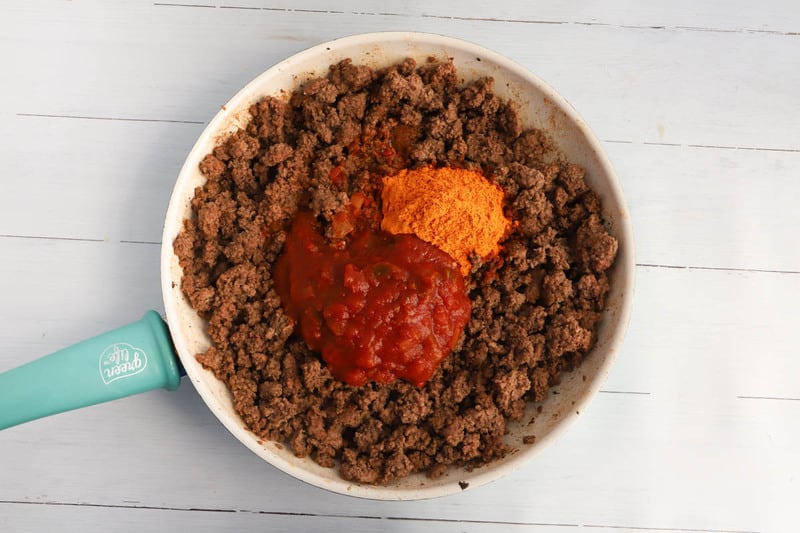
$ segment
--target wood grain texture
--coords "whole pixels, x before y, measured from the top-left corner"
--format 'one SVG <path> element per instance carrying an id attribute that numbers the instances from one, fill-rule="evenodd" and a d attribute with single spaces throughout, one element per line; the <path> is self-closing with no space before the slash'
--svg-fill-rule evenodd
<path id="1" fill-rule="evenodd" d="M 626 346 L 611 378 L 586 415 L 566 436 L 527 467 L 489 487 L 442 500 L 409 504 L 365 502 L 328 494 L 287 477 L 245 450 L 221 427 L 186 383 L 178 393 L 156 392 L 27 424 L 2 432 L 0 500 L 101 505 L 129 505 L 184 509 L 232 509 L 273 513 L 310 511 L 327 515 L 346 514 L 446 520 L 623 525 L 675 528 L 766 530 L 765 524 L 784 524 L 791 516 L 794 475 L 800 467 L 796 450 L 800 445 L 800 401 L 743 399 L 739 396 L 800 397 L 795 377 L 800 370 L 793 348 L 800 339 L 786 310 L 800 297 L 800 289 L 793 275 L 641 267 L 634 316 Z M 39 348 L 53 349 L 115 325 L 108 315 L 135 319 L 139 309 L 158 298 L 156 246 L 6 239 L 3 254 L 24 259 L 33 280 L 46 275 L 51 260 L 60 264 L 60 280 L 26 296 L 33 287 L 3 288 L 12 297 L 4 304 L 20 309 L 19 317 L 8 317 L 0 330 L 5 349 L 0 368 L 10 367 L 36 356 Z M 763 330 L 790 331 L 764 351 Z M 144 287 L 120 281 L 140 269 Z M 1 279 L 19 278 L 20 269 L 0 272 Z M 70 302 L 85 301 L 82 313 L 76 313 Z M 707 315 L 711 308 L 718 309 L 712 320 Z"/>
<path id="2" fill-rule="evenodd" d="M 569 100 L 603 139 L 791 150 L 800 150 L 800 140 L 793 132 L 793 117 L 800 113 L 800 101 L 796 97 L 800 81 L 798 37 L 791 35 L 636 28 L 605 26 L 500 23 L 491 21 L 293 11 L 210 9 L 135 3 L 122 7 L 59 3 L 45 10 L 31 7 L 12 11 L 2 22 L 6 38 L 17 47 L 32 41 L 24 57 L 4 50 L 2 60 L 14 70 L 16 79 L 0 109 L 14 113 L 191 121 L 206 122 L 217 108 L 249 80 L 286 56 L 318 42 L 354 33 L 389 30 L 429 31 L 479 40 L 482 45 L 507 55 L 542 77 Z"/>
<path id="3" fill-rule="evenodd" d="M 201 125 L 174 123 L 55 119 L 43 117 L 12 116 L 0 124 L 0 131 L 17 142 L 0 146 L 0 156 L 5 161 L 7 173 L 16 177 L 6 183 L 6 193 L 0 196 L 0 234 L 121 241 L 159 242 L 167 200 L 183 160 L 202 129 Z M 800 215 L 793 192 L 797 190 L 797 169 L 800 164 L 800 152 L 781 152 L 606 142 L 606 147 L 625 189 L 637 238 L 637 262 L 644 264 L 800 271 L 800 251 L 794 229 L 800 227 Z M 43 143 L 49 148 L 45 158 L 40 153 Z"/>
<path id="4" fill-rule="evenodd" d="M 458 531 L 462 533 L 480 533 L 489 530 L 499 533 L 533 532 L 538 533 L 642 533 L 643 529 L 600 525 L 505 523 L 457 520 L 421 520 L 396 517 L 357 517 L 286 513 L 263 513 L 246 511 L 158 509 L 127 507 L 98 507 L 77 505 L 0 504 L 0 527 L 6 527 L 9 531 L 48 530 L 61 530 L 65 522 L 84 533 L 105 533 L 111 528 L 116 532 L 174 532 L 176 524 L 199 533 L 214 532 L 268 531 L 273 532 L 304 531 L 346 531 L 356 533 L 368 533 L 376 531 L 419 533 L 436 533 Z"/>
<path id="5" fill-rule="evenodd" d="M 385 14 L 389 16 L 471 20 L 483 22 L 498 22 L 540 24 L 603 25 L 655 29 L 692 29 L 698 31 L 767 32 L 795 35 L 800 27 L 800 10 L 797 5 L 775 0 L 762 3 L 759 10 L 748 9 L 752 5 L 742 0 L 727 2 L 724 9 L 714 2 L 699 3 L 688 0 L 681 0 L 669 3 L 650 3 L 646 5 L 630 0 L 604 0 L 587 3 L 564 2 L 491 3 L 467 0 L 455 5 L 416 1 L 388 5 L 376 0 L 344 3 L 334 6 L 323 0 L 305 0 L 301 2 L 290 0 L 226 0 L 214 2 L 210 1 L 174 2 L 199 6 L 214 6 L 219 9 L 258 9 L 272 11 L 320 12 L 324 13 L 375 16 Z M 170 2 L 158 2 L 168 6 Z"/>
<path id="6" fill-rule="evenodd" d="M 800 141 L 795 119 L 800 113 L 800 8 L 796 2 L 599 2 L 405 2 L 388 8 L 381 2 L 302 0 L 192 0 L 193 7 L 154 2 L 6 2 L 0 22 L 0 65 L 6 75 L 0 89 L 0 159 L 4 163 L 0 216 L 0 371 L 139 317 L 148 308 L 160 309 L 158 241 L 168 196 L 186 153 L 215 111 L 247 81 L 286 56 L 327 39 L 367 31 L 415 29 L 462 37 L 503 53 L 534 71 L 570 100 L 604 142 L 626 192 L 635 231 L 638 268 L 633 317 L 622 354 L 602 392 L 570 432 L 526 467 L 488 486 L 443 499 L 410 503 L 370 502 L 330 494 L 290 478 L 246 451 L 213 417 L 187 382 L 175 393 L 160 391 L 27 424 L 0 433 L 0 531 L 92 531 L 261 530 L 626 532 L 671 531 L 784 533 L 800 524 L 795 504 L 800 466 L 800 328 L 800 249 L 798 245 Z"/>

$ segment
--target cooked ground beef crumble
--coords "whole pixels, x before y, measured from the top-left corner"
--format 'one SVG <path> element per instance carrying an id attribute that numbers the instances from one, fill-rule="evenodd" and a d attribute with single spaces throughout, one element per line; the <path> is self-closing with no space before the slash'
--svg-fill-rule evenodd
<path id="1" fill-rule="evenodd" d="M 504 456 L 511 450 L 503 440 L 507 423 L 522 418 L 526 402 L 543 400 L 562 372 L 574 368 L 593 346 L 609 283 L 606 273 L 614 261 L 618 243 L 604 228 L 599 197 L 585 185 L 583 168 L 568 163 L 547 161 L 554 148 L 544 132 L 523 128 L 514 103 L 495 96 L 490 78 L 462 84 L 452 63 L 431 61 L 419 66 L 409 59 L 380 71 L 346 61 L 331 66 L 327 76 L 307 82 L 286 101 L 268 96 L 250 108 L 252 120 L 206 156 L 199 167 L 208 181 L 194 192 L 191 217 L 173 245 L 184 272 L 181 288 L 194 309 L 207 321 L 212 346 L 197 359 L 230 387 L 237 412 L 256 435 L 290 445 L 294 453 L 330 467 L 338 466 L 344 479 L 379 485 L 421 470 L 433 478 L 442 475 L 451 464 L 472 468 Z M 332 222 L 356 191 L 374 198 L 375 211 L 364 220 L 378 220 L 381 176 L 428 165 L 476 169 L 505 190 L 505 214 L 516 222 L 498 257 L 485 263 L 476 258 L 466 280 L 473 313 L 460 342 L 429 381 L 419 388 L 402 381 L 353 387 L 332 378 L 323 361 L 296 335 L 272 284 L 272 268 L 282 249 L 291 219 L 299 209 L 311 209 L 329 239 L 341 238 Z"/>

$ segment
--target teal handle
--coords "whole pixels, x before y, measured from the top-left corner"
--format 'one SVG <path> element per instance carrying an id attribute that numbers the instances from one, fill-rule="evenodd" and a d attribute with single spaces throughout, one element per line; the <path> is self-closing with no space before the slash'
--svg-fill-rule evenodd
<path id="1" fill-rule="evenodd" d="M 148 311 L 141 320 L 89 339 L 4 373 L 0 374 L 0 429 L 54 414 L 104 402 L 159 388 L 176 389 L 180 380 L 179 367 L 166 324 L 156 312 Z"/>

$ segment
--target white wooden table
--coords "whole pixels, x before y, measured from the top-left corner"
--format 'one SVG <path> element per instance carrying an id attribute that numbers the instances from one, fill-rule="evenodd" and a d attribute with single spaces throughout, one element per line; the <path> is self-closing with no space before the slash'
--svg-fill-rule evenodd
<path id="1" fill-rule="evenodd" d="M 300 0 L 190 0 L 186 2 L 3 1 L 0 16 L 0 372 L 138 317 L 148 308 L 160 309 L 158 242 L 167 200 L 183 159 L 208 120 L 239 87 L 279 60 L 310 45 L 349 34 L 381 30 L 425 30 L 472 40 L 517 60 L 547 81 L 576 107 L 604 142 L 626 191 L 637 239 L 637 287 L 633 316 L 624 349 L 603 391 L 569 433 L 525 468 L 490 485 L 436 501 L 381 503 L 334 495 L 292 479 L 250 453 L 223 429 L 187 382 L 176 393 L 155 392 L 26 424 L 0 433 L 0 531 L 471 531 L 587 533 L 660 532 L 795 532 L 800 525 L 800 178 L 800 4 L 791 0 L 528 2 L 378 2 Z"/>

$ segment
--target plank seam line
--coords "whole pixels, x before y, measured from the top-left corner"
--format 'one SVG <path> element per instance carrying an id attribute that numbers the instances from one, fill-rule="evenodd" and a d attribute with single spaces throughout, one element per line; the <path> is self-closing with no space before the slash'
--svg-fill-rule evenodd
<path id="1" fill-rule="evenodd" d="M 452 20 L 470 21 L 489 22 L 514 23 L 529 24 L 559 25 L 574 24 L 566 21 L 553 21 L 530 19 L 516 19 L 487 17 L 474 17 L 456 16 L 444 15 L 426 14 L 424 13 L 420 15 L 423 18 L 428 18 Z"/>
<path id="2" fill-rule="evenodd" d="M 132 122 L 155 123 L 191 124 L 202 125 L 206 123 L 199 121 L 182 120 L 164 119 L 154 119 L 140 118 L 118 117 L 87 116 L 79 115 L 50 114 L 30 113 L 16 113 L 17 116 L 24 117 L 49 118 L 70 119 L 90 120 L 113 121 Z"/>
<path id="3" fill-rule="evenodd" d="M 48 236 L 18 235 L 10 234 L 0 234 L 0 238 L 24 239 L 39 240 L 71 241 L 82 242 L 92 242 L 101 243 L 106 241 L 102 239 L 71 237 L 62 237 L 56 236 L 54 237 Z"/>
<path id="4" fill-rule="evenodd" d="M 800 149 L 788 148 L 753 147 L 741 146 L 715 145 L 693 144 L 687 144 L 686 146 L 690 148 L 705 148 L 718 149 L 741 150 L 758 151 L 781 152 L 795 153 L 800 152 Z"/>
<path id="5" fill-rule="evenodd" d="M 656 30 L 679 30 L 716 33 L 730 33 L 763 34 L 794 37 L 800 36 L 800 32 L 746 28 L 733 29 L 696 26 L 672 25 L 631 25 L 586 21 L 558 21 L 527 19 L 441 15 L 424 13 L 419 14 L 405 13 L 354 11 L 347 12 L 332 10 L 293 8 L 257 7 L 228 5 L 200 4 L 155 2 L 153 6 L 166 7 L 239 9 L 285 12 L 364 15 L 369 16 L 399 16 L 412 18 L 416 17 L 449 20 L 526 24 L 596 26 L 601 27 L 613 27 L 629 29 Z"/>
<path id="6" fill-rule="evenodd" d="M 281 516 L 292 516 L 330 518 L 354 518 L 374 520 L 423 521 L 453 523 L 524 525 L 561 526 L 568 527 L 580 527 L 579 524 L 521 522 L 501 521 L 473 520 L 463 520 L 440 518 L 428 518 L 356 515 L 269 511 L 203 508 L 187 508 L 168 506 L 163 507 L 143 505 L 104 504 L 90 503 L 64 502 L 43 502 L 0 500 L 0 504 L 41 505 L 45 506 L 84 507 L 143 510 L 158 510 L 188 512 L 207 512 L 238 513 Z"/>
<path id="7" fill-rule="evenodd" d="M 677 25 L 672 28 L 691 31 L 725 33 L 741 33 L 764 34 L 771 34 L 787 36 L 800 36 L 800 32 L 790 31 L 771 30 L 746 28 L 736 29 L 728 29 L 708 27 L 685 26 Z"/>
<path id="8" fill-rule="evenodd" d="M 761 400 L 766 400 L 787 401 L 800 401 L 800 397 L 783 397 L 763 396 L 759 396 L 741 395 L 736 397 L 740 399 Z"/>
<path id="9" fill-rule="evenodd" d="M 699 270 L 733 272 L 765 273 L 797 275 L 800 271 L 790 270 L 768 269 L 739 268 L 733 267 L 715 267 L 687 265 L 686 266 L 676 265 L 641 263 L 636 263 L 637 267 L 670 269 L 685 270 Z M 47 236 L 4 234 L 0 234 L 0 238 L 40 240 L 70 241 L 81 242 L 92 242 L 96 243 L 113 242 L 104 239 L 73 237 Z M 125 239 L 123 240 L 115 241 L 124 244 L 162 245 L 162 241 L 133 240 Z"/>
<path id="10" fill-rule="evenodd" d="M 328 518 L 353 518 L 375 520 L 413 521 L 453 523 L 490 524 L 533 526 L 582 527 L 578 524 L 535 522 L 473 520 L 438 518 L 420 518 L 416 517 L 353 515 L 271 511 L 238 510 L 202 508 L 161 507 L 155 506 L 108 504 L 81 503 L 67 502 L 38 502 L 3 500 L 1 504 L 42 505 L 47 505 L 71 507 L 89 507 L 123 509 L 159 510 L 191 512 L 219 512 L 255 514 L 278 516 L 294 516 Z"/>
<path id="11" fill-rule="evenodd" d="M 131 122 L 184 124 L 201 125 L 206 123 L 202 121 L 188 120 L 142 118 L 130 117 L 113 117 L 78 115 L 36 113 L 16 113 L 16 116 L 24 117 L 90 120 L 113 121 Z M 691 148 L 734 150 L 757 151 L 791 153 L 800 153 L 800 149 L 788 148 L 754 147 L 746 146 L 675 143 L 644 141 L 638 143 L 634 141 L 626 140 L 603 139 L 603 143 L 624 144 L 639 144 L 651 146 L 665 146 Z M 238 9 L 238 7 L 222 6 L 224 8 Z M 265 8 L 252 8 L 256 9 L 267 9 Z"/>
<path id="12" fill-rule="evenodd" d="M 0 234 L 0 238 L 18 239 L 41 240 L 67 241 L 101 243 L 116 242 L 112 240 L 92 238 L 72 237 L 50 236 L 22 235 L 12 234 Z M 117 242 L 124 244 L 126 244 L 162 245 L 162 241 L 132 240 L 118 240 Z"/>
<path id="13" fill-rule="evenodd" d="M 603 139 L 602 142 L 616 144 L 639 144 L 649 146 L 660 146 L 690 148 L 710 149 L 733 150 L 756 151 L 790 153 L 800 153 L 800 149 L 796 148 L 783 148 L 755 146 L 720 145 L 689 143 L 677 143 L 663 142 L 645 141 L 637 142 L 629 140 L 607 139 Z"/>
<path id="14" fill-rule="evenodd" d="M 715 271 L 738 272 L 763 273 L 785 274 L 794 275 L 800 274 L 800 271 L 792 270 L 770 269 L 741 268 L 733 267 L 716 267 L 702 266 L 686 265 L 686 266 L 662 264 L 640 263 L 636 263 L 637 268 L 638 267 L 672 269 L 689 270 L 702 270 Z"/>
<path id="15" fill-rule="evenodd" d="M 105 504 L 81 502 L 33 501 L 0 500 L 0 504 L 15 504 L 22 505 L 45 506 L 81 507 L 104 508 L 121 509 L 179 511 L 225 512 L 230 513 L 240 512 L 232 509 L 196 508 L 186 508 L 167 506 L 133 505 L 111 504 Z"/>
<path id="16" fill-rule="evenodd" d="M 121 240 L 118 242 L 125 244 L 136 244 L 155 245 L 159 245 L 159 246 L 163 243 L 160 241 L 154 241 L 134 240 Z"/>
<path id="17" fill-rule="evenodd" d="M 167 507 L 136 505 L 106 504 L 66 502 L 40 502 L 5 500 L 0 500 L 0 504 L 9 504 L 76 507 L 92 507 L 96 508 L 156 510 L 187 512 L 205 512 L 238 513 L 280 516 L 293 516 L 327 518 L 353 518 L 375 520 L 383 520 L 453 523 L 486 524 L 497 524 L 508 525 L 589 528 L 630 529 L 644 531 L 674 531 L 690 533 L 759 533 L 755 531 L 684 528 L 650 527 L 644 526 L 609 525 L 535 522 L 507 521 L 473 520 L 438 518 L 386 516 L 352 515 L 313 513 L 270 511 L 239 510 L 233 509 L 195 508 Z"/>

